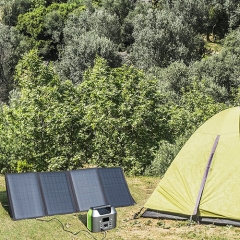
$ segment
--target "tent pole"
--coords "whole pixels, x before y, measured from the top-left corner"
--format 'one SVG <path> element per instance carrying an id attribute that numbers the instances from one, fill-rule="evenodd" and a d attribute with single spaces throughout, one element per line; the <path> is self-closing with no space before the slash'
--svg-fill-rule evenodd
<path id="1" fill-rule="evenodd" d="M 192 220 L 194 215 L 195 217 L 197 214 L 198 209 L 202 195 L 205 185 L 208 175 L 212 161 L 215 151 L 217 147 L 220 136 L 221 135 L 217 135 L 217 136 L 215 140 L 209 157 L 205 171 L 203 177 L 199 191 L 197 199 L 193 213 L 190 217 L 190 223 Z"/>

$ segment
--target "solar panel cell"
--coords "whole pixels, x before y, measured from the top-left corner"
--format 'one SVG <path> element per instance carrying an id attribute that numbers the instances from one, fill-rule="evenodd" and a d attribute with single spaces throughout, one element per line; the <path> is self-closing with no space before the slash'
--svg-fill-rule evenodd
<path id="1" fill-rule="evenodd" d="M 104 205 L 106 204 L 106 200 L 103 193 L 101 184 L 100 183 L 96 167 L 92 169 L 87 169 L 70 171 L 74 189 L 79 207 L 80 211 L 86 211 L 91 207 L 97 206 Z"/>
<path id="2" fill-rule="evenodd" d="M 101 181 L 107 200 L 108 204 L 109 204 L 115 207 L 127 206 L 132 205 L 135 203 L 130 193 L 126 182 L 121 168 L 99 168 L 98 170 Z"/>
<path id="3" fill-rule="evenodd" d="M 11 209 L 12 218 L 16 220 L 19 219 L 28 218 L 41 217 L 45 215 L 44 207 L 40 190 L 36 173 L 24 173 L 20 174 L 6 174 L 6 181 L 9 201 Z"/>
<path id="4" fill-rule="evenodd" d="M 42 191 L 46 206 L 48 215 L 61 214 L 71 213 L 76 212 L 76 208 L 74 202 L 73 197 L 69 183 L 68 181 L 66 172 L 47 172 L 43 173 L 39 173 Z"/>

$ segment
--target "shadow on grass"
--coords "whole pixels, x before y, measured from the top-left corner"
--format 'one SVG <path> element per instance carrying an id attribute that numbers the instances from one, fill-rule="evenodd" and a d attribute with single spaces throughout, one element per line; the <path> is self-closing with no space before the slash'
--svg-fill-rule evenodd
<path id="1" fill-rule="evenodd" d="M 9 202 L 8 204 L 7 192 L 5 191 L 0 191 L 0 202 L 5 211 L 10 215 Z"/>
<path id="2" fill-rule="evenodd" d="M 79 215 L 78 216 L 79 220 L 85 225 L 86 228 L 87 226 L 87 213 L 83 213 Z"/>

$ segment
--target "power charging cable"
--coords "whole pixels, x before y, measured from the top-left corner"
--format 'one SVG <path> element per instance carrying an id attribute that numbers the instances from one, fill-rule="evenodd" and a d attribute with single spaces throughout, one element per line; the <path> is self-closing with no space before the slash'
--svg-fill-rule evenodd
<path id="1" fill-rule="evenodd" d="M 91 239 L 97 240 L 99 240 L 93 236 L 89 231 L 85 230 L 81 230 L 77 232 L 73 232 L 66 229 L 65 228 L 63 224 L 60 220 L 56 218 L 52 218 L 48 220 L 43 219 L 39 218 L 36 218 L 36 220 L 47 222 L 49 222 L 54 220 L 58 222 L 59 222 L 63 230 L 74 235 L 78 235 L 79 233 L 84 232 L 88 234 L 93 238 Z M 102 231 L 104 235 L 102 239 L 103 240 L 106 238 L 106 230 L 105 232 L 102 228 L 101 231 L 101 233 Z"/>

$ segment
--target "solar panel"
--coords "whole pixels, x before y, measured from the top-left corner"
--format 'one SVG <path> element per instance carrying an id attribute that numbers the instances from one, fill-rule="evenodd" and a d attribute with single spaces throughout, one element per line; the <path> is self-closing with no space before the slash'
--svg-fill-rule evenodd
<path id="1" fill-rule="evenodd" d="M 30 218 L 41 217 L 45 215 L 44 207 L 36 173 L 23 173 L 21 174 L 6 174 L 6 179 L 7 193 L 11 212 L 12 218 L 16 220 L 19 219 Z"/>
<path id="2" fill-rule="evenodd" d="M 129 206 L 134 204 L 135 202 L 132 197 L 130 193 L 123 173 L 121 168 L 99 168 L 98 170 L 101 181 L 105 195 L 107 200 L 107 204 L 109 204 L 115 207 Z"/>
<path id="3" fill-rule="evenodd" d="M 114 207 L 127 206 L 132 205 L 135 203 L 130 193 L 121 168 L 90 168 L 92 169 L 87 169 L 59 172 L 22 173 L 20 174 L 6 174 L 6 185 L 9 204 L 10 205 L 11 215 L 14 220 L 41 217 L 47 215 L 64 214 L 82 211 L 86 211 L 93 207 L 110 204 Z"/>
<path id="4" fill-rule="evenodd" d="M 77 200 L 80 210 L 81 211 L 86 211 L 91 207 L 105 205 L 106 203 L 106 199 L 104 196 L 104 192 L 103 194 L 101 183 L 98 176 L 97 168 L 93 168 L 95 169 L 87 169 L 70 171 L 71 176 Z"/>
<path id="5" fill-rule="evenodd" d="M 40 181 L 43 194 L 43 197 L 46 205 L 47 213 L 48 215 L 63 214 L 76 212 L 76 208 L 75 203 L 69 182 L 67 178 L 67 172 L 41 172 L 40 174 L 39 172 Z"/>

